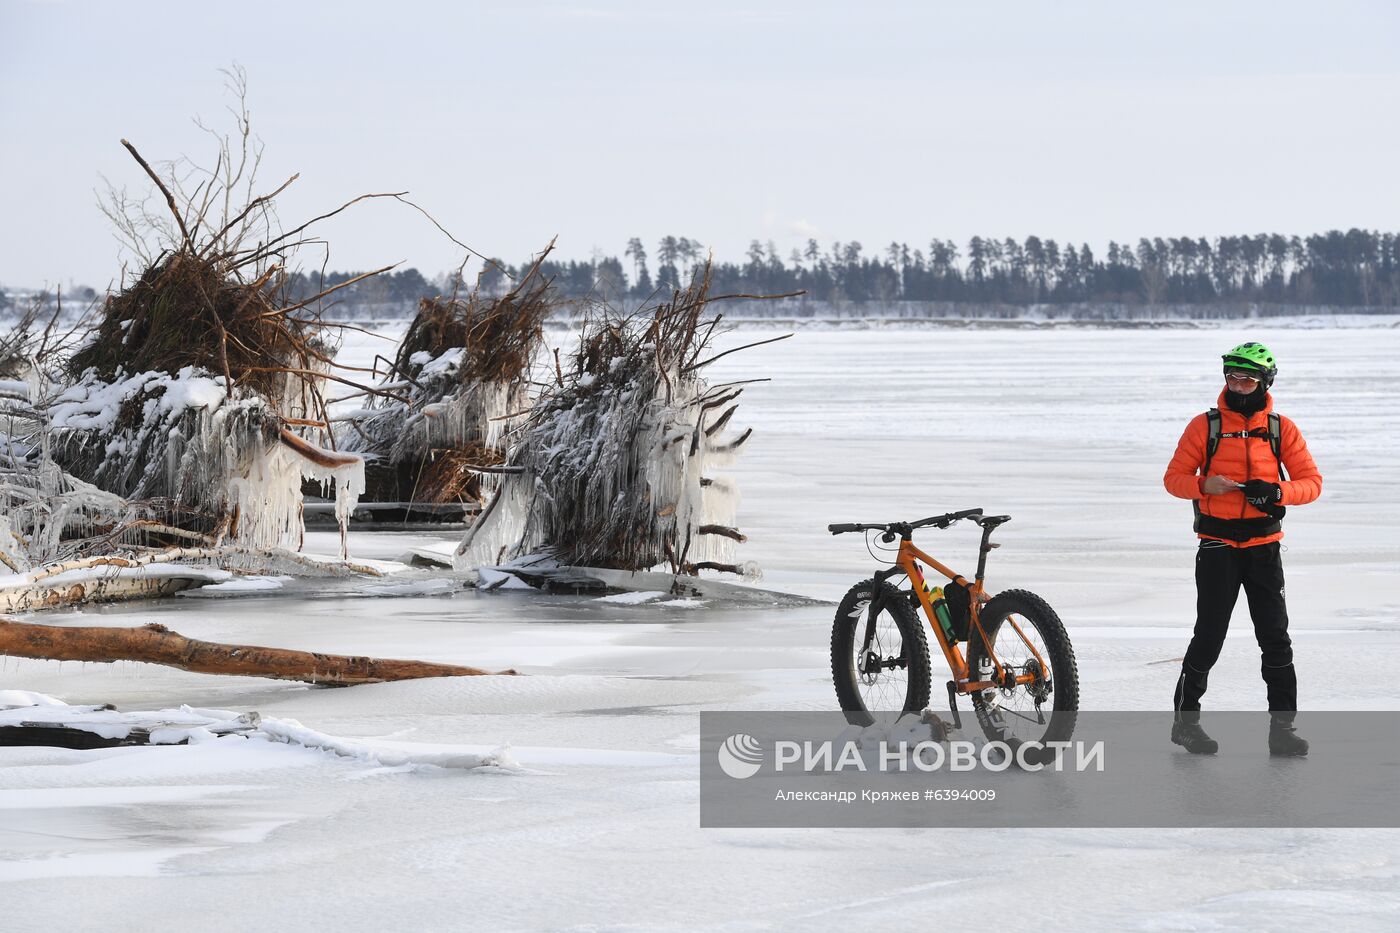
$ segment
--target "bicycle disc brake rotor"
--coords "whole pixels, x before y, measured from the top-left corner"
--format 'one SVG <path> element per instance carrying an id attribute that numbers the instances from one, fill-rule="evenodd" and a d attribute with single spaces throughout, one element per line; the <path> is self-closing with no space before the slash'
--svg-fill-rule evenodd
<path id="1" fill-rule="evenodd" d="M 873 686 L 883 669 L 883 665 L 879 656 L 873 652 L 867 651 L 863 653 L 858 666 L 862 682 L 868 686 Z"/>

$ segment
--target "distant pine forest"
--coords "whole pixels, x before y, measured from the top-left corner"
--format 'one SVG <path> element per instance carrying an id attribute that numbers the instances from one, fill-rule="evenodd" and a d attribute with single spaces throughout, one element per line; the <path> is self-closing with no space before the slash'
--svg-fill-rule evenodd
<path id="1" fill-rule="evenodd" d="M 1088 246 L 1029 236 L 1022 241 L 974 236 L 964 245 L 939 238 L 921 246 L 894 242 L 874 253 L 855 240 L 823 246 L 814 239 L 785 255 L 771 242 L 752 241 L 743 262 L 714 259 L 711 294 L 772 295 L 803 291 L 809 299 L 829 303 L 954 302 L 1013 305 L 1092 303 L 1137 305 L 1259 303 L 1368 308 L 1400 306 L 1400 234 L 1351 229 L 1302 237 L 1268 234 L 1207 238 L 1142 238 L 1134 245 L 1110 242 L 1101 257 Z M 708 255 L 698 240 L 667 235 L 650 252 L 639 238 L 632 238 L 621 256 L 596 256 L 588 261 L 546 259 L 540 270 L 568 297 L 642 300 L 687 282 Z M 451 279 L 430 282 L 414 268 L 381 275 L 352 286 L 344 300 L 355 303 L 407 302 L 451 287 Z M 487 291 L 501 291 L 533 264 L 530 258 L 514 265 L 497 258 L 480 275 L 480 286 Z M 356 274 L 334 273 L 319 281 L 294 282 L 294 287 L 309 294 Z"/>
<path id="2" fill-rule="evenodd" d="M 974 236 L 963 245 L 940 238 L 918 245 L 895 242 L 870 253 L 858 240 L 823 245 L 814 239 L 784 255 L 773 242 L 752 241 L 742 262 L 713 258 L 711 294 L 780 295 L 803 291 L 805 301 L 840 306 L 910 302 L 1018 306 L 1049 305 L 1204 306 L 1259 305 L 1383 309 L 1400 307 L 1400 234 L 1352 229 L 1302 237 L 1270 234 L 1200 238 L 1141 238 L 1134 244 L 1110 242 L 1101 257 L 1090 246 L 1028 236 L 1023 241 Z M 630 239 L 620 257 L 597 254 L 589 261 L 545 259 L 540 268 L 565 297 L 622 304 L 662 296 L 688 282 L 709 256 L 699 240 L 666 235 L 649 251 L 640 238 Z M 467 282 L 454 282 L 455 272 L 428 277 L 414 267 L 387 272 L 339 289 L 330 298 L 338 305 L 410 312 L 422 297 L 480 288 L 485 294 L 500 294 L 534 264 L 533 256 L 512 264 L 501 258 L 472 263 Z M 291 299 L 300 300 L 361 274 L 350 271 L 321 274 L 293 273 L 288 284 Z"/>

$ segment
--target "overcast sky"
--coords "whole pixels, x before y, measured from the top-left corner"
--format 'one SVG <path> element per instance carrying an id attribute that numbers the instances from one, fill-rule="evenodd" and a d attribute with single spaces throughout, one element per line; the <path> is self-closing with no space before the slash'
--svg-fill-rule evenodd
<path id="1" fill-rule="evenodd" d="M 270 189 L 296 171 L 302 177 L 279 201 L 283 225 L 292 226 L 363 192 L 407 190 L 465 244 L 516 263 L 557 234 L 561 256 L 620 255 L 630 237 L 690 236 L 732 260 L 756 237 L 788 250 L 807 241 L 860 240 L 869 253 L 896 239 L 924 249 L 930 237 L 1041 235 L 1103 247 L 1110 239 L 1360 227 L 1399 229 L 1400 5 L 1388 2 L 1081 2 L 737 3 L 387 2 L 221 3 L 0 0 L 0 284 L 106 286 L 121 270 L 119 246 L 95 202 L 104 177 L 136 191 L 146 179 L 118 142 L 127 137 L 151 160 L 187 155 L 208 163 L 213 150 L 191 117 L 226 127 L 223 66 L 246 67 L 255 130 L 267 147 L 260 177 Z M 402 260 L 432 275 L 456 265 L 461 253 L 424 219 L 401 205 L 363 204 L 323 227 L 334 269 L 365 268 Z"/>

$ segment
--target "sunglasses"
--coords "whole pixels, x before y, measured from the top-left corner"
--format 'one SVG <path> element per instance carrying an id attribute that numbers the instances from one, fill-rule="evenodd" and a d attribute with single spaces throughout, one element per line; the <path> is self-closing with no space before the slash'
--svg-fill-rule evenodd
<path id="1" fill-rule="evenodd" d="M 1225 375 L 1228 381 L 1253 384 L 1258 384 L 1260 381 L 1259 377 L 1245 372 L 1226 372 Z"/>

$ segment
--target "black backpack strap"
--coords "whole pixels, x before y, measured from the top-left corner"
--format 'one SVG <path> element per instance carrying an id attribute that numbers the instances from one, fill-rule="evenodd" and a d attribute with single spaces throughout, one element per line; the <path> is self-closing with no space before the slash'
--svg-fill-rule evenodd
<path id="1" fill-rule="evenodd" d="M 1210 463 L 1218 449 L 1222 431 L 1222 417 L 1219 408 L 1211 408 L 1206 412 L 1208 433 L 1206 443 L 1206 456 L 1202 471 L 1202 476 L 1208 476 Z"/>
<path id="2" fill-rule="evenodd" d="M 1219 408 L 1211 408 L 1205 413 L 1207 418 L 1207 432 L 1205 461 L 1201 469 L 1201 474 L 1204 478 L 1209 476 L 1209 466 L 1219 446 L 1222 429 L 1222 418 Z M 1199 499 L 1193 499 L 1192 503 L 1195 519 L 1193 523 L 1193 530 L 1200 533 L 1201 520 L 1202 516 Z"/>
<path id="3" fill-rule="evenodd" d="M 1288 479 L 1281 457 L 1282 442 L 1281 437 L 1281 417 L 1276 413 L 1270 412 L 1268 416 L 1268 425 L 1267 430 L 1270 447 L 1278 462 L 1278 470 L 1280 482 Z"/>

